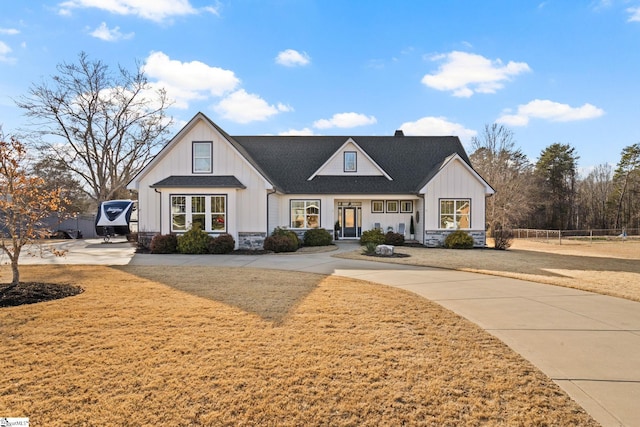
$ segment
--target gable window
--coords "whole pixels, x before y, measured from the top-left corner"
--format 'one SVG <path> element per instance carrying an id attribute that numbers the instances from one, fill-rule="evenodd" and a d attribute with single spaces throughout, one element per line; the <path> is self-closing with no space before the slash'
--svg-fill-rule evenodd
<path id="1" fill-rule="evenodd" d="M 442 199 L 440 202 L 440 228 L 449 229 L 466 229 L 470 228 L 470 199 Z"/>
<path id="2" fill-rule="evenodd" d="M 297 229 L 318 228 L 320 225 L 320 200 L 291 200 L 290 205 L 290 228 Z"/>
<path id="3" fill-rule="evenodd" d="M 226 195 L 171 195 L 171 232 L 183 232 L 189 229 L 195 224 L 199 224 L 201 229 L 206 232 L 215 233 L 227 232 L 226 211 Z"/>
<path id="4" fill-rule="evenodd" d="M 193 157 L 193 166 L 192 164 L 193 173 L 212 173 L 212 142 L 193 142 Z"/>
<path id="5" fill-rule="evenodd" d="M 344 153 L 344 172 L 357 172 L 357 152 L 348 151 Z"/>

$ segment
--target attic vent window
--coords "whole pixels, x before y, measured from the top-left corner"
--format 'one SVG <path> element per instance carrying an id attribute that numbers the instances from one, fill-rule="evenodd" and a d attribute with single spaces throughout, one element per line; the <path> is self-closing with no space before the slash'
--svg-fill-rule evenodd
<path id="1" fill-rule="evenodd" d="M 401 130 L 396 130 L 394 136 L 397 137 L 403 137 L 404 135 L 404 134 L 403 130 L 399 129 Z"/>
<path id="2" fill-rule="evenodd" d="M 344 172 L 357 172 L 357 153 L 352 151 L 346 151 L 348 152 L 344 152 Z"/>

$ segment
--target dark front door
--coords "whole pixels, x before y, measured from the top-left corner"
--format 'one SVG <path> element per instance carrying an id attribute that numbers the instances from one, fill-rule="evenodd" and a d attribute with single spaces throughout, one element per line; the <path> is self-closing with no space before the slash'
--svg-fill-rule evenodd
<path id="1" fill-rule="evenodd" d="M 353 238 L 357 237 L 356 208 L 345 207 L 343 210 L 343 237 L 348 238 Z"/>

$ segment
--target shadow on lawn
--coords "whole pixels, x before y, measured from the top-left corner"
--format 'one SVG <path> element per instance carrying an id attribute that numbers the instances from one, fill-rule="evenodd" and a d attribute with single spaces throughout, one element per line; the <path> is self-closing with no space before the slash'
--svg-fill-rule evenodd
<path id="1" fill-rule="evenodd" d="M 326 277 L 318 274 L 246 268 L 199 266 L 174 266 L 170 268 L 159 266 L 114 266 L 112 268 L 169 286 L 175 289 L 230 305 L 274 323 L 281 323 Z"/>
<path id="2" fill-rule="evenodd" d="M 526 260 L 526 265 L 520 267 L 520 271 L 524 273 L 545 276 L 563 276 L 548 270 L 570 270 L 593 271 L 602 271 L 630 273 L 640 273 L 640 262 L 634 259 L 597 257 L 582 255 L 571 255 L 555 253 L 548 253 L 516 249 L 512 249 L 504 252 L 494 251 L 504 255 L 504 262 L 508 263 L 510 254 Z M 502 270 L 506 271 L 510 271 L 509 266 L 503 264 Z M 495 269 L 500 269 L 498 264 Z"/>

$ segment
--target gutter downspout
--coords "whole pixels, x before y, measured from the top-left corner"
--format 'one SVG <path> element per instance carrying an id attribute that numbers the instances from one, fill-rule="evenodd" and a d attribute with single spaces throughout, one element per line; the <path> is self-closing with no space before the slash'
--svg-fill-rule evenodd
<path id="1" fill-rule="evenodd" d="M 267 193 L 266 202 L 266 236 L 270 235 L 269 234 L 270 227 L 269 226 L 269 214 L 270 210 L 269 209 L 270 205 L 269 200 L 270 200 L 269 196 L 276 193 L 278 191 L 274 188 L 272 191 L 268 191 Z"/>
<path id="2" fill-rule="evenodd" d="M 424 193 L 419 193 L 418 195 L 422 200 L 422 214 L 421 216 L 422 224 L 425 224 L 426 216 L 426 198 Z M 425 229 L 424 225 L 420 225 L 420 229 L 421 235 L 420 240 L 422 245 L 424 246 L 425 244 Z"/>
<path id="3" fill-rule="evenodd" d="M 159 221 L 160 229 L 159 231 L 161 235 L 162 233 L 162 193 L 160 190 L 159 192 L 157 188 L 153 188 L 156 193 L 160 194 L 160 207 L 159 205 L 160 213 L 160 223 Z"/>

